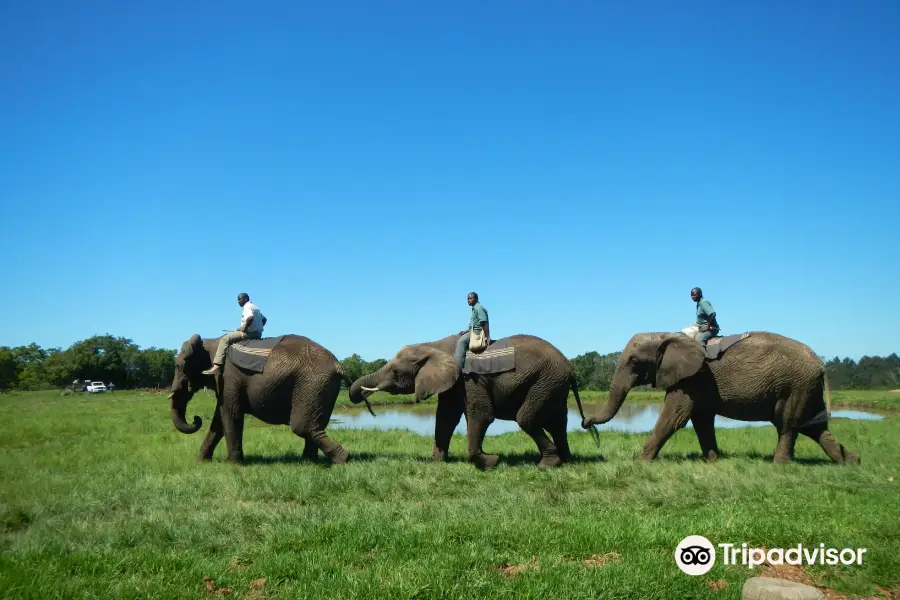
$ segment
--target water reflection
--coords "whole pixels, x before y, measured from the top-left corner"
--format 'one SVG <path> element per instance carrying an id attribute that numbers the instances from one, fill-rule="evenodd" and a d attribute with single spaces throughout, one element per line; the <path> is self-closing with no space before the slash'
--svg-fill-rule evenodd
<path id="1" fill-rule="evenodd" d="M 373 417 L 364 409 L 346 409 L 334 412 L 329 428 L 374 429 L 380 430 L 403 429 L 422 435 L 434 435 L 435 407 L 432 403 L 424 405 L 405 405 L 374 407 L 378 417 Z M 662 407 L 658 404 L 624 404 L 612 422 L 598 426 L 599 431 L 617 431 L 631 433 L 643 433 L 650 432 L 655 424 Z M 881 420 L 883 416 L 856 410 L 834 410 L 831 419 L 842 418 L 854 420 Z M 772 426 L 767 422 L 752 422 L 740 421 L 717 416 L 715 423 L 716 428 L 730 428 Z M 520 431 L 518 424 L 513 421 L 495 420 L 488 429 L 487 436 Z M 568 431 L 583 431 L 580 426 L 581 420 L 576 407 L 570 407 L 568 414 Z M 464 417 L 454 431 L 460 434 L 466 434 L 466 423 Z M 595 405 L 584 405 L 585 414 L 594 414 L 600 407 Z M 687 428 L 693 427 L 689 421 Z"/>

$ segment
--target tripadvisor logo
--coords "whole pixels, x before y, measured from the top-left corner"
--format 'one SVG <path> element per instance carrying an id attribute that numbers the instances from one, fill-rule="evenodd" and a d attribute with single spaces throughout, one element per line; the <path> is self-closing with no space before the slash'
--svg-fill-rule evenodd
<path id="1" fill-rule="evenodd" d="M 705 574 L 714 566 L 716 558 L 715 549 L 713 545 L 707 538 L 697 535 L 692 535 L 683 539 L 676 548 L 674 554 L 676 563 L 681 570 L 685 573 L 693 576 Z"/>
<path id="2" fill-rule="evenodd" d="M 801 544 L 785 549 L 781 548 L 767 549 L 750 547 L 746 544 L 721 543 L 716 546 L 722 550 L 722 563 L 726 565 L 742 565 L 752 569 L 763 564 L 780 565 L 829 565 L 827 566 L 862 564 L 863 555 L 867 552 L 867 548 L 845 548 L 841 549 L 826 547 L 824 543 L 810 547 Z M 695 576 L 704 574 L 710 571 L 716 562 L 716 547 L 704 536 L 692 535 L 683 539 L 676 548 L 674 554 L 675 561 L 680 570 L 689 575 Z"/>

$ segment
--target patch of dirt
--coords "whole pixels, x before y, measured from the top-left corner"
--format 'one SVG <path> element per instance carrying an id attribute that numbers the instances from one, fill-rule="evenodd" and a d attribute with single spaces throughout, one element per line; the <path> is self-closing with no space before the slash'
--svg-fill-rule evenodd
<path id="1" fill-rule="evenodd" d="M 533 556 L 528 562 L 517 565 L 510 565 L 505 563 L 501 565 L 493 567 L 494 571 L 499 573 L 505 577 L 510 578 L 520 574 L 529 569 L 538 569 L 539 565 L 537 562 L 536 557 Z"/>
<path id="2" fill-rule="evenodd" d="M 620 562 L 620 555 L 615 552 L 610 552 L 602 555 L 595 554 L 586 559 L 581 564 L 586 567 L 601 567 L 607 564 L 615 562 Z"/>
<path id="3" fill-rule="evenodd" d="M 217 587 L 213 579 L 208 576 L 204 576 L 203 580 L 206 586 L 208 593 L 218 596 L 223 596 L 231 594 L 233 590 L 230 588 L 217 588 Z"/>
<path id="4" fill-rule="evenodd" d="M 251 582 L 250 591 L 246 597 L 246 600 L 265 600 L 264 592 L 263 592 L 267 579 L 266 577 L 262 577 Z"/>
<path id="5" fill-rule="evenodd" d="M 706 584 L 708 588 L 714 591 L 720 591 L 726 589 L 728 585 L 725 580 L 719 579 L 720 580 L 708 581 L 707 580 Z"/>

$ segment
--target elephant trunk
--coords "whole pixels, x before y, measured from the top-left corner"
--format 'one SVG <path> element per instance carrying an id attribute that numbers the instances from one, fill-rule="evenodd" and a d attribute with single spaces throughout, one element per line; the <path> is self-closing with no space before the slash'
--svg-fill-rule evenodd
<path id="1" fill-rule="evenodd" d="M 593 416 L 583 419 L 582 423 L 582 427 L 586 429 L 596 424 L 604 424 L 610 421 L 617 413 L 621 407 L 627 394 L 634 385 L 637 378 L 636 374 L 631 373 L 623 360 L 622 366 L 616 370 L 612 380 L 608 397 L 607 403 L 598 413 Z"/>
<path id="2" fill-rule="evenodd" d="M 375 390 L 377 390 L 376 373 L 372 373 L 359 378 L 350 385 L 349 396 L 351 401 L 355 404 L 366 401 L 366 397 Z"/>
<path id="3" fill-rule="evenodd" d="M 172 392 L 169 396 L 172 420 L 175 427 L 181 432 L 187 434 L 192 434 L 197 432 L 202 426 L 202 419 L 198 416 L 194 416 L 192 425 L 186 422 L 185 417 L 187 401 L 180 401 L 176 399 L 176 393 Z"/>

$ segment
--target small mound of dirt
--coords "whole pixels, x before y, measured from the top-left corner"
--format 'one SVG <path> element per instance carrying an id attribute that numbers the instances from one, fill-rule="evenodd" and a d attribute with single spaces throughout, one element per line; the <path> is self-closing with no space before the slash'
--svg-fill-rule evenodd
<path id="1" fill-rule="evenodd" d="M 499 573 L 505 577 L 510 578 L 520 574 L 529 569 L 538 569 L 539 565 L 536 560 L 536 557 L 532 556 L 531 560 L 525 563 L 517 565 L 504 564 L 493 567 L 494 571 Z"/>
<path id="2" fill-rule="evenodd" d="M 714 591 L 720 591 L 726 589 L 728 585 L 725 580 L 719 579 L 720 580 L 708 581 L 707 580 L 706 584 L 708 588 Z"/>
<path id="3" fill-rule="evenodd" d="M 203 580 L 206 586 L 208 593 L 213 594 L 217 596 L 223 596 L 231 594 L 233 590 L 230 588 L 218 588 L 215 583 L 213 579 L 208 576 L 204 576 Z"/>
<path id="4" fill-rule="evenodd" d="M 581 564 L 586 567 L 601 567 L 607 564 L 620 561 L 620 555 L 615 552 L 610 552 L 602 555 L 595 554 L 586 559 Z"/>
<path id="5" fill-rule="evenodd" d="M 245 600 L 265 600 L 265 597 L 263 591 L 266 581 L 266 577 L 262 577 L 251 582 L 250 591 Z"/>

